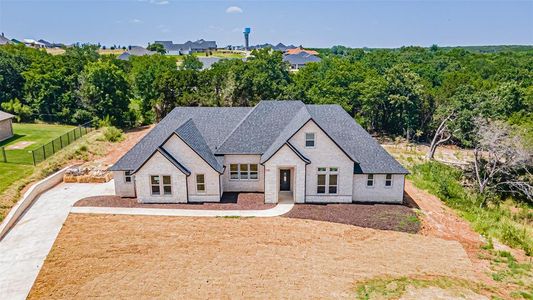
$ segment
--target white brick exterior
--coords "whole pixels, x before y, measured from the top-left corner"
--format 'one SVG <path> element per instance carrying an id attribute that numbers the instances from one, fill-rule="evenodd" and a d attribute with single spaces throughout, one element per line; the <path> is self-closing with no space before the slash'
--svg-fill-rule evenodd
<path id="1" fill-rule="evenodd" d="M 12 121 L 12 119 L 5 119 L 7 120 L 0 121 L 0 141 L 2 141 L 9 138 L 13 136 Z"/>
<path id="2" fill-rule="evenodd" d="M 312 120 L 305 125 L 290 139 L 291 144 L 295 145 L 302 153 L 306 157 L 312 162 L 306 166 L 306 185 L 305 194 L 306 192 L 305 202 L 335 203 L 352 201 L 353 187 L 353 175 L 354 163 Z M 326 194 L 317 194 L 317 171 L 319 167 L 338 167 L 338 186 L 336 194 L 329 194 L 326 187 Z M 305 148 L 305 133 L 315 133 L 315 148 Z"/>
<path id="3" fill-rule="evenodd" d="M 224 191 L 231 192 L 264 192 L 264 166 L 260 164 L 260 155 L 224 155 L 224 161 L 225 171 L 222 177 L 223 187 Z M 258 179 L 254 180 L 230 180 L 230 164 L 258 164 Z"/>
<path id="4" fill-rule="evenodd" d="M 167 159 L 163 155 L 158 152 L 156 152 L 141 168 L 135 175 L 135 183 L 138 201 L 142 203 L 182 203 L 187 202 L 187 198 L 186 175 L 184 174 L 178 169 Z M 150 175 L 171 175 L 172 191 L 172 195 L 164 196 L 166 195 L 151 195 Z"/>
<path id="5" fill-rule="evenodd" d="M 385 174 L 374 174 L 374 187 L 367 187 L 367 174 L 353 174 L 354 162 L 311 120 L 290 138 L 290 143 L 312 162 L 308 165 L 287 145 L 282 146 L 271 158 L 262 165 L 260 163 L 260 155 L 224 155 L 225 170 L 222 175 L 216 171 L 180 138 L 173 134 L 163 146 L 173 157 L 191 171 L 190 177 L 184 174 L 162 155 L 156 152 L 134 176 L 134 184 L 125 182 L 123 170 L 114 172 L 116 194 L 123 197 L 137 197 L 140 202 L 149 203 L 208 202 L 219 202 L 223 192 L 264 192 L 265 203 L 277 203 L 279 199 L 280 169 L 291 169 L 291 192 L 296 203 L 335 203 L 368 202 L 401 203 L 403 199 L 404 181 L 405 174 L 393 174 L 392 187 L 385 187 Z M 327 185 L 325 194 L 317 194 L 317 174 L 319 168 L 338 168 L 337 194 L 330 194 Z M 230 164 L 258 164 L 258 180 L 230 180 Z M 151 196 L 150 175 L 170 175 L 172 182 L 172 196 Z M 202 193 L 197 192 L 196 174 L 204 174 L 206 191 Z M 315 133 L 315 147 L 305 148 L 305 133 Z"/>
<path id="6" fill-rule="evenodd" d="M 265 203 L 277 203 L 278 199 L 280 176 L 279 178 L 280 169 L 291 169 L 291 190 L 293 194 L 293 198 L 296 203 L 305 203 L 305 162 L 286 145 L 285 145 L 277 151 L 269 160 L 264 163 L 265 169 Z"/>
<path id="7" fill-rule="evenodd" d="M 192 149 L 176 135 L 173 135 L 163 146 L 173 157 L 184 165 L 192 174 L 187 179 L 188 191 L 189 193 L 188 202 L 219 202 L 221 197 L 220 178 L 220 174 L 216 171 Z M 205 192 L 197 192 L 196 175 L 198 174 L 204 174 L 205 182 Z"/>
<path id="8" fill-rule="evenodd" d="M 354 190 L 352 199 L 357 202 L 377 202 L 396 203 L 400 203 L 403 201 L 404 181 L 405 175 L 401 174 L 394 174 L 392 177 L 393 179 L 391 187 L 386 187 L 385 182 L 386 174 L 374 174 L 374 184 L 371 188 L 367 186 L 367 182 L 368 174 L 353 174 L 353 182 Z"/>
<path id="9" fill-rule="evenodd" d="M 135 188 L 134 179 L 132 176 L 132 181 L 130 182 L 126 182 L 125 179 L 125 172 L 123 171 L 113 171 L 114 184 L 115 188 L 115 194 L 122 197 L 135 197 Z"/>

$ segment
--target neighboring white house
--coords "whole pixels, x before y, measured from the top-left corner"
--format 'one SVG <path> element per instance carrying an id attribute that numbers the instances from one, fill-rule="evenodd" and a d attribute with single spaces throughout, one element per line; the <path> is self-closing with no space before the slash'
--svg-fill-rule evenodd
<path id="1" fill-rule="evenodd" d="M 8 113 L 1 111 L 0 112 L 0 141 L 1 141 L 5 140 L 13 136 L 13 133 L 12 120 L 14 116 Z"/>
<path id="2" fill-rule="evenodd" d="M 259 192 L 264 193 L 266 203 L 277 203 L 280 198 L 291 199 L 297 203 L 330 203 L 375 202 L 399 203 L 403 202 L 404 178 L 408 172 L 391 156 L 349 115 L 339 105 L 306 105 L 300 101 L 262 101 L 253 108 L 237 107 L 177 107 L 170 113 L 135 146 L 109 169 L 114 172 L 116 194 L 123 197 L 135 197 L 142 203 L 218 202 L 224 192 Z"/>

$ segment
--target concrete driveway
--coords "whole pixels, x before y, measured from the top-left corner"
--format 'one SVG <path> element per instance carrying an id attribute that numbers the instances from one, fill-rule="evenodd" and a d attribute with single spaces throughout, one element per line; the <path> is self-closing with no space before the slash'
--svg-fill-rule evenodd
<path id="1" fill-rule="evenodd" d="M 26 212 L 0 243 L 0 293 L 2 299 L 26 299 L 29 292 L 62 226 L 68 215 L 73 204 L 80 199 L 91 196 L 106 195 L 114 195 L 114 188 L 113 181 L 103 184 L 82 184 L 78 183 L 66 184 L 62 183 L 42 194 Z"/>

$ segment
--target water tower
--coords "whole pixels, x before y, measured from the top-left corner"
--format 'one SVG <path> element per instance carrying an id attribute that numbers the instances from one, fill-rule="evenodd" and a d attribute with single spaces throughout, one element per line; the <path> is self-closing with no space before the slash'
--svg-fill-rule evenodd
<path id="1" fill-rule="evenodd" d="M 243 32 L 245 41 L 245 50 L 249 50 L 249 35 L 251 31 L 252 30 L 248 27 L 246 27 Z"/>

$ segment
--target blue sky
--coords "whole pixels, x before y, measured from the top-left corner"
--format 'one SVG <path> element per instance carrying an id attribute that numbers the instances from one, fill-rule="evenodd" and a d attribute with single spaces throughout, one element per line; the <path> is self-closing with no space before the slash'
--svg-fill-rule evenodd
<path id="1" fill-rule="evenodd" d="M 467 1 L 400 0 L 390 1 L 373 0 L 369 1 L 208 1 L 156 0 L 33 0 L 0 0 L 0 30 L 13 39 L 32 38 L 66 43 L 81 42 L 128 45 L 145 45 L 152 40 L 171 40 L 179 42 L 201 38 L 215 40 L 219 46 L 243 44 L 242 29 L 248 26 L 252 28 L 251 44 L 280 42 L 313 47 L 328 47 L 339 44 L 355 47 L 396 47 L 410 45 L 428 46 L 434 44 L 443 46 L 466 45 L 523 44 L 533 45 L 533 0 Z"/>

